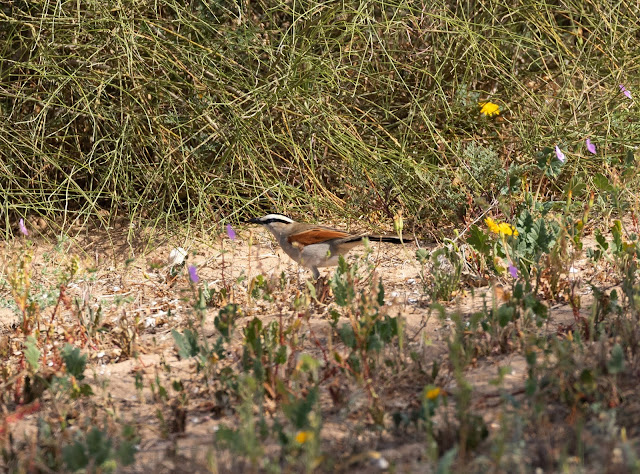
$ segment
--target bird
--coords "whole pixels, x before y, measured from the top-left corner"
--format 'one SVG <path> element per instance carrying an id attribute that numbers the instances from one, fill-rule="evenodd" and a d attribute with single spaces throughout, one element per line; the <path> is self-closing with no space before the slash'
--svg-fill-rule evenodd
<path id="1" fill-rule="evenodd" d="M 346 254 L 355 247 L 363 243 L 365 239 L 372 241 L 399 244 L 404 243 L 401 237 L 370 235 L 365 233 L 353 234 L 329 227 L 294 221 L 293 219 L 281 214 L 269 214 L 262 217 L 249 219 L 244 222 L 262 225 L 270 231 L 286 254 L 299 264 L 310 269 L 313 273 L 314 279 L 318 280 L 320 276 L 319 267 L 338 266 L 339 257 Z"/>

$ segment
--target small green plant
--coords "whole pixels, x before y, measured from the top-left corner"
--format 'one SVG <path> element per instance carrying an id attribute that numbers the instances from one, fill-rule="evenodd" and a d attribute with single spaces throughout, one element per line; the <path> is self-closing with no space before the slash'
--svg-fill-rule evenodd
<path id="1" fill-rule="evenodd" d="M 258 381 L 250 375 L 246 374 L 240 377 L 238 383 L 238 394 L 240 401 L 237 411 L 239 420 L 237 428 L 220 427 L 216 434 L 216 442 L 244 458 L 248 458 L 252 469 L 265 466 L 265 461 L 263 443 L 268 435 L 268 427 L 262 410 L 263 390 Z"/>
<path id="2" fill-rule="evenodd" d="M 219 335 L 212 345 L 207 338 L 202 336 L 198 327 L 193 324 L 182 332 L 171 330 L 180 357 L 184 359 L 195 358 L 197 371 L 204 374 L 206 382 L 216 384 L 220 382 L 224 384 L 233 382 L 224 376 L 228 371 L 223 368 L 219 368 L 218 362 L 223 361 L 226 357 L 227 346 L 230 342 L 235 325 L 235 321 L 239 316 L 240 308 L 235 304 L 231 303 L 220 309 L 214 320 L 214 325 Z"/>
<path id="3" fill-rule="evenodd" d="M 243 346 L 242 369 L 247 372 L 251 372 L 259 383 L 267 383 L 274 388 L 279 368 L 287 363 L 290 353 L 290 346 L 284 343 L 284 330 L 278 321 L 273 321 L 265 327 L 259 318 L 255 318 L 247 324 L 244 330 L 245 337 Z"/>
<path id="4" fill-rule="evenodd" d="M 67 344 L 60 349 L 58 345 L 54 345 L 45 352 L 42 348 L 53 340 L 56 320 L 64 310 L 73 310 L 67 294 L 67 286 L 79 272 L 79 260 L 74 256 L 64 258 L 67 264 L 57 267 L 55 274 L 57 288 L 44 290 L 44 286 L 38 284 L 38 290 L 34 292 L 33 277 L 34 247 L 27 241 L 14 254 L 8 268 L 8 281 L 18 314 L 21 318 L 19 333 L 7 338 L 8 347 L 19 345 L 23 348 L 17 359 L 13 359 L 5 365 L 4 378 L 5 382 L 4 389 L 0 391 L 0 403 L 7 403 L 11 394 L 15 403 L 30 403 L 41 398 L 45 391 L 49 390 L 61 396 L 68 396 L 72 399 L 93 394 L 91 387 L 83 382 L 87 356 L 82 355 L 78 347 Z M 73 325 L 67 328 L 68 334 L 78 333 L 84 334 L 80 314 L 76 312 Z M 42 296 L 42 292 L 57 295 L 54 302 L 48 302 L 50 297 Z M 43 318 L 43 311 L 53 305 L 50 317 Z M 25 236 L 29 234 L 21 220 L 21 231 Z M 12 371 L 18 376 L 7 377 Z"/>
<path id="5" fill-rule="evenodd" d="M 473 141 L 464 143 L 464 145 L 459 144 L 458 149 L 463 148 L 457 152 L 462 155 L 464 162 L 467 166 L 458 169 L 456 179 L 467 187 L 469 193 L 473 196 L 475 201 L 482 199 L 487 200 L 492 199 L 500 194 L 506 182 L 507 173 L 503 168 L 499 155 L 492 147 Z M 473 107 L 478 107 L 478 101 L 476 100 L 469 104 Z"/>
<path id="6" fill-rule="evenodd" d="M 64 362 L 68 376 L 59 377 L 53 381 L 62 386 L 67 386 L 72 398 L 77 398 L 81 396 L 85 396 L 94 395 L 90 385 L 86 383 L 82 383 L 85 377 L 84 373 L 87 361 L 87 356 L 82 354 L 78 348 L 67 344 L 61 352 L 61 356 Z"/>
<path id="7" fill-rule="evenodd" d="M 287 425 L 276 423 L 275 428 L 282 449 L 292 466 L 300 461 L 306 472 L 313 472 L 322 460 L 320 456 L 320 439 L 322 424 L 322 419 L 320 410 L 318 381 L 316 376 L 315 381 L 301 393 L 296 393 L 289 390 L 282 392 L 284 399 L 282 406 L 282 412 Z M 318 361 L 308 357 L 301 357 L 299 374 L 311 371 L 317 373 Z"/>
<path id="8" fill-rule="evenodd" d="M 380 357 L 391 345 L 397 350 L 402 351 L 404 339 L 402 318 L 386 315 L 384 286 L 381 279 L 376 281 L 372 279 L 366 288 L 357 290 L 355 285 L 357 280 L 357 266 L 349 266 L 341 256 L 336 272 L 330 282 L 336 298 L 336 303 L 345 316 L 349 318 L 349 322 L 339 324 L 340 312 L 332 309 L 332 325 L 339 340 L 344 345 L 346 352 L 335 350 L 332 355 L 333 360 L 344 373 L 366 387 L 370 402 L 370 413 L 376 423 L 382 424 L 384 412 L 378 401 L 372 382 L 375 374 L 382 369 Z M 385 364 L 392 366 L 397 362 L 390 357 L 383 360 Z"/>
<path id="9" fill-rule="evenodd" d="M 430 385 L 424 388 L 423 392 L 421 410 L 419 414 L 420 418 L 424 423 L 424 427 L 426 435 L 427 452 L 432 460 L 437 460 L 439 456 L 438 437 L 436 430 L 436 424 L 434 420 L 435 412 L 442 400 L 446 405 L 446 396 L 439 387 Z"/>
<path id="10" fill-rule="evenodd" d="M 450 241 L 443 246 L 430 253 L 427 249 L 421 248 L 416 251 L 416 259 L 420 265 L 419 276 L 422 283 L 423 292 L 429 294 L 433 299 L 448 301 L 453 296 L 460 286 L 460 280 L 463 262 L 457 247 L 453 242 Z"/>
<path id="11" fill-rule="evenodd" d="M 249 293 L 253 299 L 262 299 L 266 301 L 273 301 L 272 293 L 273 291 L 268 282 L 263 275 L 258 275 L 251 281 Z"/>
<path id="12" fill-rule="evenodd" d="M 458 444 L 454 448 L 460 457 L 464 458 L 467 452 L 476 448 L 488 435 L 488 430 L 482 417 L 472 412 L 472 400 L 473 386 L 465 376 L 465 370 L 468 366 L 478 355 L 474 338 L 469 336 L 475 334 L 479 323 L 481 312 L 473 316 L 470 321 L 465 321 L 460 313 L 450 314 L 450 319 L 455 323 L 447 340 L 449 363 L 456 382 L 456 389 L 451 394 L 455 404 L 456 424 L 446 421 L 449 429 L 455 429 Z M 447 317 L 444 307 L 435 304 L 434 309 L 438 311 L 441 320 L 445 321 Z M 435 392 L 426 392 L 425 396 L 431 395 L 435 395 Z"/>
<path id="13" fill-rule="evenodd" d="M 114 439 L 107 431 L 94 427 L 87 432 L 76 434 L 72 443 L 62 447 L 62 457 L 65 467 L 73 472 L 82 471 L 116 472 L 118 467 L 132 465 L 135 460 L 136 446 L 138 439 L 131 425 L 124 425 L 120 436 Z"/>
<path id="14" fill-rule="evenodd" d="M 485 220 L 489 233 L 474 225 L 470 230 L 467 242 L 474 251 L 473 258 L 480 273 L 488 268 L 499 276 L 509 276 L 514 285 L 517 279 L 533 284 L 531 290 L 527 287 L 523 291 L 536 295 L 540 291 L 548 298 L 559 298 L 562 293 L 565 299 L 577 303 L 578 298 L 575 292 L 575 281 L 571 280 L 571 266 L 582 252 L 582 233 L 591 208 L 592 200 L 585 205 L 581 219 L 574 221 L 569 212 L 570 198 L 565 204 L 564 214 L 558 219 L 551 219 L 548 214 L 550 208 L 545 208 L 540 203 L 531 205 L 541 213 L 537 218 L 526 208 L 517 215 L 515 226 L 504 222 L 495 222 L 491 217 Z"/>
<path id="15" fill-rule="evenodd" d="M 450 300 L 459 287 L 462 267 L 462 259 L 457 248 L 453 242 L 445 243 L 445 246 L 433 251 L 430 257 L 432 270 L 433 282 L 434 282 L 432 296 L 436 300 Z"/>

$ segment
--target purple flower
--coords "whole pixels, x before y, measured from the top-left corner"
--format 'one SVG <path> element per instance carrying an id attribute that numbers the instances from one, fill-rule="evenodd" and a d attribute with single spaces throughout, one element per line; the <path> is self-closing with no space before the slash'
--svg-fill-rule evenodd
<path id="1" fill-rule="evenodd" d="M 517 278 L 518 276 L 518 270 L 516 266 L 512 263 L 511 263 L 508 268 L 509 273 L 510 273 L 513 278 Z"/>
<path id="2" fill-rule="evenodd" d="M 595 155 L 596 153 L 596 148 L 595 144 L 592 143 L 588 137 L 586 140 L 586 144 L 587 150 L 591 153 Z"/>
<path id="3" fill-rule="evenodd" d="M 556 144 L 555 148 L 555 152 L 558 160 L 564 163 L 566 159 L 565 155 L 564 154 Z"/>
<path id="4" fill-rule="evenodd" d="M 24 222 L 24 220 L 22 217 L 19 221 L 19 229 L 21 233 L 25 236 L 28 236 L 28 231 Z"/>
<path id="5" fill-rule="evenodd" d="M 192 265 L 188 267 L 189 276 L 190 280 L 194 283 L 198 283 L 200 279 L 197 273 L 197 267 L 194 265 Z"/>
<path id="6" fill-rule="evenodd" d="M 628 99 L 632 99 L 632 97 L 630 91 L 626 89 L 626 88 L 624 85 L 620 84 L 619 86 L 621 91 Z"/>
<path id="7" fill-rule="evenodd" d="M 226 231 L 228 236 L 230 240 L 235 240 L 236 238 L 236 233 L 232 227 L 231 224 L 227 224 L 226 227 Z"/>

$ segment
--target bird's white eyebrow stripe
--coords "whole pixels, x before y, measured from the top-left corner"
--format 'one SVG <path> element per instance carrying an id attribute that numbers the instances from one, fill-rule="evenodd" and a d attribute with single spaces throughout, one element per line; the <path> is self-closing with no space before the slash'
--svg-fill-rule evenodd
<path id="1" fill-rule="evenodd" d="M 294 221 L 286 216 L 279 214 L 269 214 L 261 218 L 261 223 L 264 224 L 268 224 L 274 222 L 289 223 L 293 223 Z"/>

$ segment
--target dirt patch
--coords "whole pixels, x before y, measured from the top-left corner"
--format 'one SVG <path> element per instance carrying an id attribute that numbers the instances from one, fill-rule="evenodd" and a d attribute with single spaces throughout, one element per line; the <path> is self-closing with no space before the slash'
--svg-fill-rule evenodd
<path id="1" fill-rule="evenodd" d="M 115 425 L 129 423 L 136 427 L 136 462 L 127 472 L 196 472 L 208 469 L 225 471 L 257 467 L 215 446 L 214 439 L 221 428 L 238 429 L 241 399 L 203 381 L 216 379 L 217 375 L 202 376 L 206 363 L 180 357 L 172 332 L 197 327 L 211 345 L 221 336 L 216 318 L 225 305 L 236 303 L 235 332 L 223 351 L 226 365 L 237 369 L 245 363 L 242 343 L 247 329 L 256 316 L 265 327 L 272 323 L 299 332 L 296 357 L 275 368 L 273 379 L 293 373 L 302 353 L 311 355 L 327 369 L 342 346 L 335 329 L 352 323 L 354 314 L 338 308 L 331 297 L 323 304 L 308 298 L 308 274 L 281 251 L 264 231 L 243 231 L 235 241 L 222 237 L 206 240 L 172 238 L 162 243 L 127 244 L 126 234 L 85 234 L 56 245 L 40 242 L 31 248 L 31 298 L 38 301 L 41 329 L 50 330 L 49 347 L 72 343 L 88 357 L 85 376 L 95 395 L 72 403 L 62 411 L 82 430 L 83 410 L 107 412 Z M 442 319 L 428 306 L 413 243 L 404 247 L 376 244 L 364 264 L 366 278 L 357 281 L 357 292 L 369 292 L 367 278 L 381 279 L 386 302 L 378 310 L 402 322 L 402 337 L 394 339 L 394 350 L 382 351 L 377 361 L 380 374 L 370 373 L 371 380 L 338 376 L 347 365 L 336 365 L 318 386 L 322 424 L 319 456 L 321 470 L 368 472 L 393 466 L 400 471 L 418 471 L 429 459 L 423 430 L 411 416 L 421 413 L 425 385 L 437 385 L 444 395 L 458 393 L 460 380 L 449 359 L 451 335 L 457 325 L 455 314 L 467 322 L 474 314 L 501 301 L 490 287 L 463 290 L 448 306 Z M 474 357 L 464 371 L 464 380 L 470 387 L 469 411 L 479 414 L 492 434 L 503 430 L 505 396 L 515 404 L 524 402 L 529 365 L 521 348 L 490 348 Z M 7 282 L 15 271 L 16 256 L 26 248 L 20 243 L 5 246 L 0 315 L 0 340 L 6 345 L 2 355 L 9 361 L 20 357 L 23 341 L 18 335 L 22 317 Z M 4 399 L 7 421 L 3 433 L 12 432 L 14 446 L 38 444 L 37 418 L 60 416 L 61 410 L 46 392 L 38 409 L 23 416 L 13 416 L 22 405 L 10 397 Z M 550 304 L 550 319 L 535 332 L 537 338 L 565 332 L 575 323 L 575 313 L 566 303 Z M 191 285 L 186 271 L 174 272 L 165 265 L 172 249 L 181 246 L 189 251 L 188 265 L 196 265 L 200 281 Z M 285 392 L 296 385 L 279 388 L 265 382 L 266 398 L 262 407 L 267 420 L 274 416 Z M 61 279 L 75 258 L 81 269 L 64 288 L 64 299 L 57 292 Z M 198 298 L 197 289 L 205 287 L 210 299 L 200 321 L 193 307 Z M 439 433 L 440 451 L 460 437 L 443 426 Z M 269 295 L 253 294 L 257 275 L 262 275 Z M 271 438 L 264 442 L 264 456 L 278 452 L 278 444 Z M 584 309 L 590 307 L 589 289 L 580 289 Z M 582 276 L 588 273 L 586 260 L 572 265 Z M 510 343 L 526 344 L 525 339 L 512 338 Z M 304 448 L 289 451 L 299 457 Z M 177 382 L 181 391 L 171 391 Z"/>

